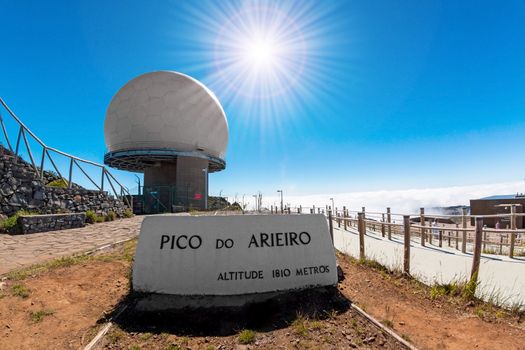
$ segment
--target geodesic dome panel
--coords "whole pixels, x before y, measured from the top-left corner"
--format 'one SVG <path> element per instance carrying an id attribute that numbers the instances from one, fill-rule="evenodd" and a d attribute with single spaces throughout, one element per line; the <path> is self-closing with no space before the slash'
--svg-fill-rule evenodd
<path id="1" fill-rule="evenodd" d="M 168 150 L 189 154 L 200 154 L 205 157 L 224 159 L 228 140 L 228 129 L 226 117 L 222 107 L 213 93 L 201 83 L 191 77 L 177 72 L 165 71 L 144 74 L 130 81 L 121 88 L 113 98 L 108 108 L 104 126 L 105 143 L 110 154 L 121 151 L 136 150 Z"/>

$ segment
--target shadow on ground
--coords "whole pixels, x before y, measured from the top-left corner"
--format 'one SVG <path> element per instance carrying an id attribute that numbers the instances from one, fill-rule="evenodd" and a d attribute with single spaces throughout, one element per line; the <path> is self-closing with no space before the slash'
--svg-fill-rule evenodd
<path id="1" fill-rule="evenodd" d="M 351 302 L 340 293 L 336 287 L 293 292 L 280 295 L 266 301 L 250 304 L 242 307 L 199 308 L 174 310 L 158 312 L 145 312 L 137 310 L 135 306 L 140 296 L 136 295 L 130 295 L 124 300 L 115 309 L 113 322 L 126 332 L 155 333 L 167 333 L 179 336 L 227 336 L 235 334 L 244 329 L 250 329 L 260 332 L 265 332 L 287 327 L 298 317 L 306 317 L 310 319 L 325 319 L 348 310 Z M 127 305 L 124 311 L 118 315 L 118 311 L 125 305 Z"/>

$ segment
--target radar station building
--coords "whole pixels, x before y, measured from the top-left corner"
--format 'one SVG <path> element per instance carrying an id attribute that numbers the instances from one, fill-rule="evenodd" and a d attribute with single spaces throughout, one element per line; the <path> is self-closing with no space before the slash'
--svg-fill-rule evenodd
<path id="1" fill-rule="evenodd" d="M 203 210 L 207 209 L 208 189 L 208 174 L 225 169 L 226 164 L 224 159 L 228 140 L 228 127 L 224 110 L 215 95 L 205 86 L 194 78 L 177 72 L 167 71 L 158 71 L 144 74 L 133 79 L 123 86 L 113 98 L 107 110 L 104 128 L 105 143 L 108 151 L 104 157 L 104 163 L 111 167 L 145 174 L 142 192 L 139 185 L 138 205 L 138 209 L 145 213 L 157 213 L 183 211 L 192 208 Z"/>

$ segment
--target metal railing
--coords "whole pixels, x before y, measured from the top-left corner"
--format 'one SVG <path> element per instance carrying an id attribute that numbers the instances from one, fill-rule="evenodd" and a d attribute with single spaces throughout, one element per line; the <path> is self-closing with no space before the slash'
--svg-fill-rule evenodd
<path id="1" fill-rule="evenodd" d="M 34 134 L 14 113 L 7 105 L 1 97 L 0 103 L 18 125 L 18 131 L 14 147 L 9 136 L 10 135 L 0 112 L 0 123 L 5 140 L 10 151 L 19 157 L 21 142 L 24 143 L 31 164 L 38 176 L 43 180 L 45 171 L 44 168 L 46 160 L 49 160 L 53 168 L 60 178 L 66 182 L 68 188 L 71 188 L 73 184 L 73 171 L 75 167 L 79 169 L 94 186 L 99 191 L 104 191 L 106 181 L 115 196 L 123 201 L 130 208 L 132 208 L 132 198 L 128 189 L 118 181 L 104 165 L 88 160 L 77 157 L 47 145 Z M 67 180 L 62 174 L 52 157 L 52 154 L 57 154 L 66 157 L 69 161 L 69 170 Z M 30 145 L 29 136 L 42 147 L 39 166 L 38 167 Z M 95 181 L 82 166 L 89 165 L 99 168 L 101 172 L 100 181 Z"/>

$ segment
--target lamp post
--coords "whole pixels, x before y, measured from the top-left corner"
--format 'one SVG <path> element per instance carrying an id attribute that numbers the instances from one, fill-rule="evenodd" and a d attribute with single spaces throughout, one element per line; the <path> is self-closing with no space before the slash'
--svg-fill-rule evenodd
<path id="1" fill-rule="evenodd" d="M 207 210 L 208 208 L 208 169 L 206 168 L 202 169 L 202 170 L 204 178 L 204 210 Z"/>
<path id="2" fill-rule="evenodd" d="M 279 192 L 281 197 L 280 200 L 280 209 L 282 215 L 283 213 L 283 191 L 281 190 L 277 190 L 278 194 Z"/>
<path id="3" fill-rule="evenodd" d="M 137 178 L 138 188 L 138 194 L 140 197 L 141 193 L 141 181 L 139 176 L 137 175 L 134 176 Z"/>

